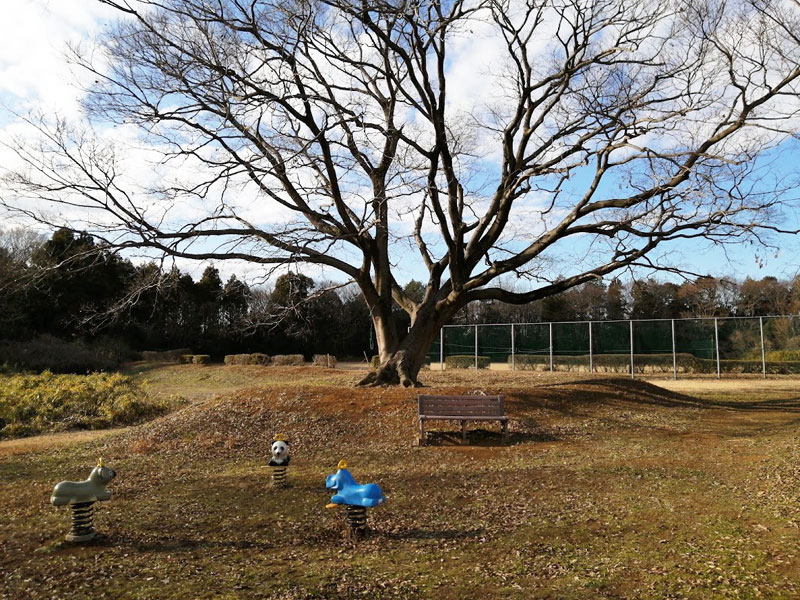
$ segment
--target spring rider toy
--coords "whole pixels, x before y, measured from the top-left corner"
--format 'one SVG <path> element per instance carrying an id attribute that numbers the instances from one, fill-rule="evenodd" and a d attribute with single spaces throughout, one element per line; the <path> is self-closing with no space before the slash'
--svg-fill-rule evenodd
<path id="1" fill-rule="evenodd" d="M 341 460 L 338 464 L 336 473 L 326 477 L 326 488 L 335 490 L 336 494 L 332 496 L 331 501 L 325 508 L 334 508 L 342 504 L 346 508 L 347 538 L 356 539 L 363 537 L 366 532 L 367 508 L 376 506 L 386 501 L 380 487 L 376 484 L 369 484 L 361 485 L 357 483 L 347 468 L 347 461 Z"/>
<path id="2" fill-rule="evenodd" d="M 271 447 L 271 458 L 268 465 L 272 470 L 272 481 L 274 487 L 285 487 L 288 485 L 286 479 L 286 472 L 290 461 L 289 450 L 289 444 L 282 435 L 275 435 Z"/>
<path id="3" fill-rule="evenodd" d="M 72 526 L 66 537 L 66 541 L 77 542 L 82 542 L 92 540 L 96 535 L 93 525 L 94 509 L 93 504 L 97 501 L 105 501 L 111 499 L 111 491 L 107 490 L 106 486 L 116 475 L 115 471 L 105 466 L 101 457 L 91 472 L 88 479 L 82 482 L 62 481 L 55 486 L 50 502 L 55 506 L 69 505 L 72 511 Z"/>

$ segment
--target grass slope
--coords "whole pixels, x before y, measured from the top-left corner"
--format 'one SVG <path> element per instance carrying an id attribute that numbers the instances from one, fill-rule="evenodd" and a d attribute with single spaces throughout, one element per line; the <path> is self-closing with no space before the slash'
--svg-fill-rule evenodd
<path id="1" fill-rule="evenodd" d="M 0 598 L 330 598 L 797 598 L 800 594 L 796 574 L 800 565 L 797 425 L 800 402 L 794 383 L 786 380 L 756 396 L 736 390 L 672 391 L 644 382 L 605 378 L 580 380 L 531 373 L 508 378 L 465 373 L 429 377 L 435 392 L 506 392 L 511 422 L 509 439 L 503 444 L 494 426 L 471 433 L 471 446 L 460 445 L 455 427 L 442 426 L 428 447 L 415 448 L 414 391 L 391 389 L 359 390 L 340 385 L 358 374 L 269 367 L 259 371 L 263 386 L 247 388 L 251 375 L 228 383 L 238 390 L 224 397 L 200 400 L 172 414 L 96 442 L 0 457 L 0 582 Z M 99 454 L 119 473 L 112 501 L 102 504 L 96 527 L 105 535 L 90 546 L 63 544 L 69 516 L 46 504 L 54 482 L 82 478 Z M 325 509 L 324 476 L 344 457 L 359 482 L 379 482 L 389 501 L 369 513 L 372 535 L 356 547 L 342 540 L 342 513 Z M 272 490 L 266 465 L 269 437 L 282 432 L 292 441 L 291 489 Z M 169 370 L 190 382 L 198 367 Z"/>
<path id="2" fill-rule="evenodd" d="M 40 374 L 30 374 L 0 375 L 0 439 L 53 432 L 86 429 L 100 429 L 137 423 L 165 414 L 183 403 L 183 398 L 151 398 L 135 380 L 122 374 L 95 373 L 88 375 L 63 375 L 45 371 Z"/>

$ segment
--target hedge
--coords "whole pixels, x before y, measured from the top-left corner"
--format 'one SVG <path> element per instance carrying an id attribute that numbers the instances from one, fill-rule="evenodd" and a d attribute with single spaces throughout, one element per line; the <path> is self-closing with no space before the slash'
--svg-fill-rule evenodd
<path id="1" fill-rule="evenodd" d="M 796 349 L 791 350 L 784 350 L 770 351 L 765 353 L 765 360 L 771 362 L 796 362 L 800 361 L 800 350 Z"/>
<path id="2" fill-rule="evenodd" d="M 199 355 L 193 355 L 193 364 L 197 364 L 202 365 L 210 364 L 211 360 L 210 355 L 203 354 Z"/>
<path id="3" fill-rule="evenodd" d="M 189 348 L 184 348 L 180 349 L 163 351 L 141 351 L 142 361 L 151 362 L 178 363 L 182 361 L 182 357 L 186 355 L 192 355 L 192 350 Z"/>
<path id="4" fill-rule="evenodd" d="M 263 366 L 271 364 L 272 358 L 268 355 L 261 353 L 253 353 L 249 354 L 242 354 L 226 355 L 224 358 L 224 364 L 229 365 L 261 365 Z"/>
<path id="5" fill-rule="evenodd" d="M 476 357 L 473 355 L 453 355 L 445 357 L 445 367 L 448 369 L 463 369 L 474 368 L 476 363 Z M 477 356 L 477 363 L 478 369 L 485 369 L 489 367 L 491 360 L 489 356 Z"/>
<path id="6" fill-rule="evenodd" d="M 800 361 L 790 361 L 780 362 L 768 361 L 764 364 L 759 360 L 728 360 L 724 359 L 720 361 L 720 370 L 724 373 L 737 373 L 758 374 L 762 373 L 762 368 L 765 367 L 768 374 L 800 374 Z M 702 373 L 716 373 L 717 369 L 716 360 L 698 359 L 695 372 Z"/>
<path id="7" fill-rule="evenodd" d="M 647 373 L 672 372 L 673 368 L 673 354 L 634 354 L 634 363 L 636 372 Z M 604 373 L 630 373 L 630 354 L 599 354 L 592 357 L 594 371 Z M 576 356 L 553 356 L 553 369 L 559 371 L 589 372 L 589 354 Z M 549 355 L 515 355 L 513 363 L 517 370 L 536 370 L 545 371 L 550 369 L 550 360 Z M 693 363 L 696 359 L 693 355 L 685 353 L 678 353 L 676 357 L 679 372 L 689 372 Z M 512 366 L 512 357 L 508 356 L 508 364 Z"/>
<path id="8" fill-rule="evenodd" d="M 671 373 L 673 369 L 673 354 L 634 354 L 634 367 L 636 373 Z M 601 354 L 593 356 L 593 371 L 603 373 L 630 373 L 630 354 Z M 713 374 L 717 372 L 717 359 L 701 359 L 687 353 L 678 353 L 676 357 L 678 373 L 692 373 Z M 749 373 L 754 374 L 762 372 L 762 360 L 749 360 L 721 359 L 720 364 L 721 373 Z M 589 355 L 580 356 L 554 356 L 553 369 L 557 371 L 589 372 Z M 515 355 L 514 360 L 515 369 L 549 371 L 549 355 Z M 766 369 L 768 374 L 800 374 L 800 361 L 766 361 Z M 512 365 L 512 356 L 508 357 L 508 364 Z"/>
<path id="9" fill-rule="evenodd" d="M 259 365 L 264 366 L 272 364 L 272 357 L 266 354 L 262 353 L 252 353 L 248 355 L 249 357 L 249 365 Z"/>
<path id="10" fill-rule="evenodd" d="M 319 354 L 313 356 L 313 365 L 316 366 L 331 368 L 336 368 L 337 360 L 335 356 L 328 354 Z"/>
<path id="11" fill-rule="evenodd" d="M 305 364 L 304 358 L 302 354 L 291 354 L 289 355 L 276 355 L 272 357 L 272 363 L 277 366 L 301 366 Z"/>

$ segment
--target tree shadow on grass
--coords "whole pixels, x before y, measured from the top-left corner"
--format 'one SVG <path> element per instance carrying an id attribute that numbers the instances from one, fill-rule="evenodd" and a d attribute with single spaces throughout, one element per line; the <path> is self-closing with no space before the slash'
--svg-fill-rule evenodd
<path id="1" fill-rule="evenodd" d="M 171 538 L 166 538 L 144 542 L 140 540 L 128 540 L 137 551 L 154 553 L 167 552 L 176 552 L 198 550 L 250 550 L 267 551 L 275 549 L 276 544 L 249 540 L 213 540 L 185 538 Z"/>
<path id="2" fill-rule="evenodd" d="M 180 366 L 180 363 L 176 362 L 133 362 L 125 363 L 121 366 L 120 371 L 123 375 L 131 376 L 144 375 L 154 371 L 162 370 L 167 367 L 176 366 Z"/>
<path id="3" fill-rule="evenodd" d="M 461 430 L 448 431 L 444 430 L 436 430 L 426 431 L 426 437 L 425 446 L 480 446 L 484 447 L 501 446 L 510 446 L 528 443 L 537 443 L 559 441 L 558 437 L 546 432 L 511 431 L 505 435 L 498 431 L 479 429 L 468 429 L 466 441 L 462 438 Z"/>
<path id="4" fill-rule="evenodd" d="M 585 408 L 594 405 L 613 405 L 622 403 L 630 405 L 657 406 L 668 408 L 723 409 L 746 412 L 751 411 L 771 411 L 775 410 L 800 413 L 800 397 L 773 400 L 729 401 L 699 398 L 666 389 L 645 381 L 620 378 L 598 378 L 539 385 L 534 392 L 512 393 L 508 395 L 526 408 L 538 407 L 561 413 L 579 416 L 582 411 L 578 407 Z"/>
<path id="5" fill-rule="evenodd" d="M 440 529 L 442 530 L 430 529 L 415 528 L 396 532 L 385 532 L 373 530 L 373 535 L 379 535 L 385 538 L 398 541 L 417 540 L 460 540 L 477 538 L 485 535 L 485 531 L 481 529 L 462 530 L 456 529 Z"/>
<path id="6" fill-rule="evenodd" d="M 185 536 L 170 536 L 150 537 L 146 540 L 139 537 L 121 533 L 98 533 L 94 539 L 83 542 L 70 542 L 62 539 L 57 540 L 38 549 L 36 553 L 48 553 L 64 551 L 85 551 L 92 548 L 101 549 L 119 548 L 124 547 L 133 548 L 136 552 L 151 553 L 193 551 L 198 550 L 247 550 L 270 551 L 280 545 L 275 543 L 242 539 L 236 540 L 213 540 L 201 538 L 189 538 Z"/>

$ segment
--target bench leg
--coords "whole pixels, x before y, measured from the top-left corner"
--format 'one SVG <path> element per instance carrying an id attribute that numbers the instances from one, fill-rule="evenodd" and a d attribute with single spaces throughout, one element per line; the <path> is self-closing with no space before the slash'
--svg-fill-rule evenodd
<path id="1" fill-rule="evenodd" d="M 426 436 L 424 428 L 424 422 L 421 418 L 419 421 L 419 438 L 418 442 L 420 446 L 421 446 L 425 445 L 426 441 Z"/>
<path id="2" fill-rule="evenodd" d="M 502 431 L 502 435 L 505 436 L 507 435 L 508 431 L 508 421 L 502 421 L 501 423 Z"/>
<path id="3" fill-rule="evenodd" d="M 466 421 L 462 420 L 461 423 L 462 438 L 465 442 L 467 439 Z"/>

